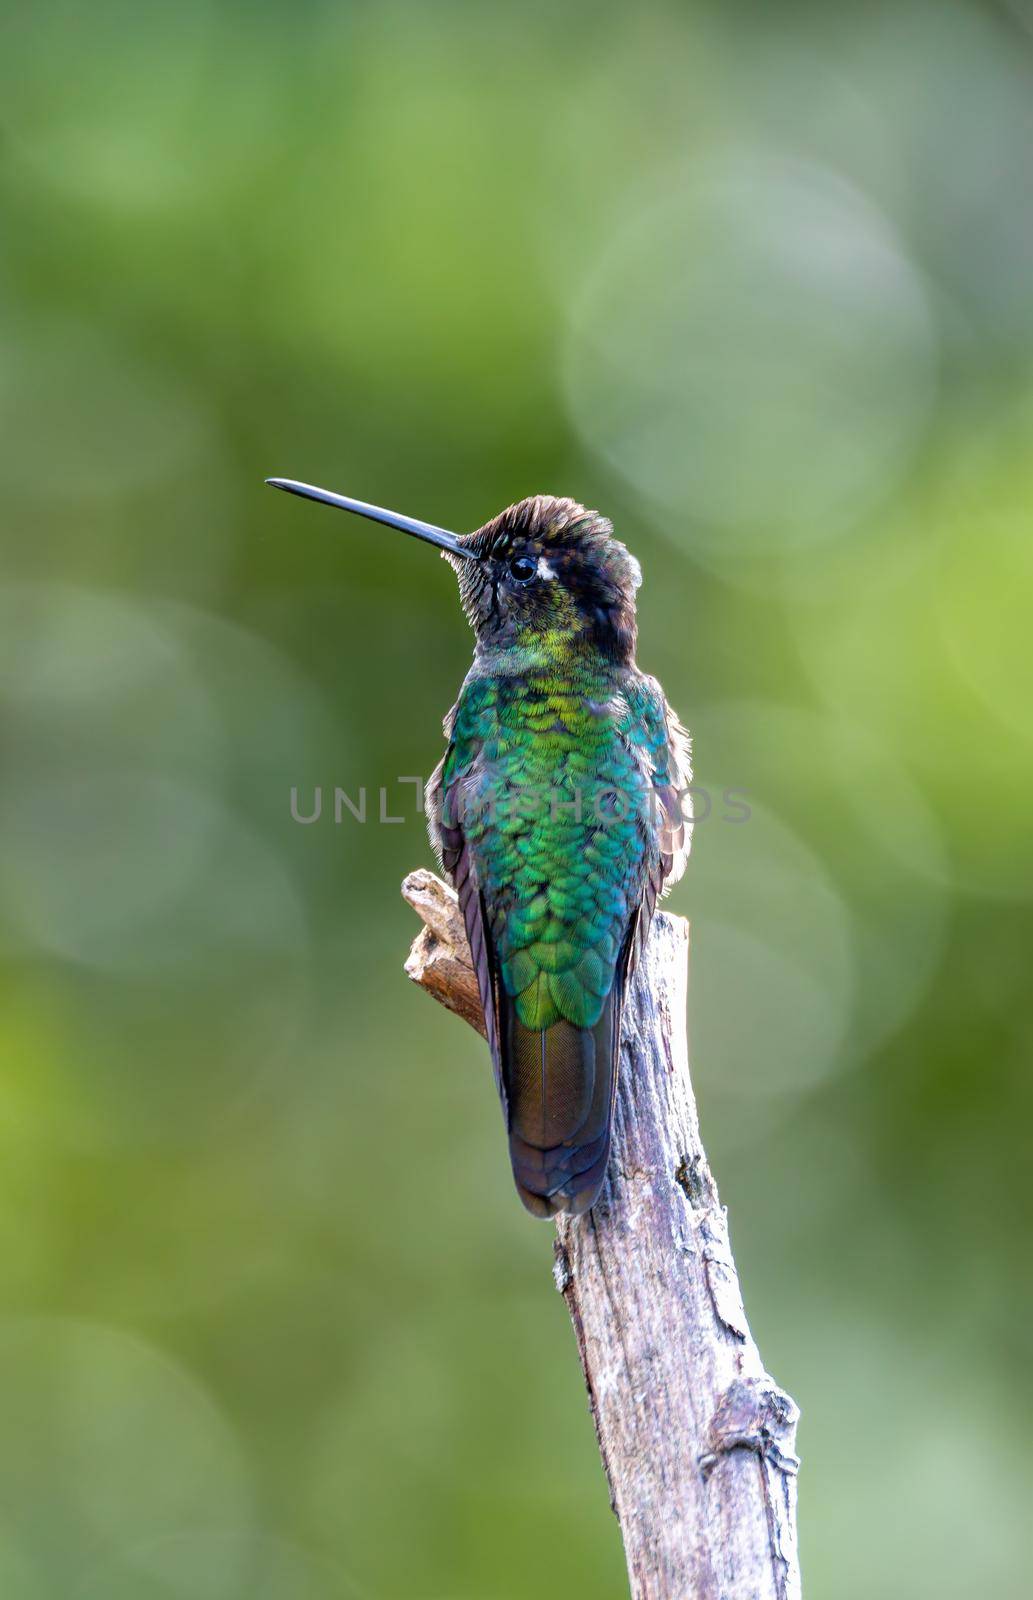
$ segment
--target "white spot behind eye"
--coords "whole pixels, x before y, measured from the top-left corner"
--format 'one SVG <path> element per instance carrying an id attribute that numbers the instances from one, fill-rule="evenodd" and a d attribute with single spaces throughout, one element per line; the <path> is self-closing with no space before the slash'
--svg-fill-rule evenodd
<path id="1" fill-rule="evenodd" d="M 642 574 L 640 565 L 637 559 L 628 552 L 628 559 L 631 569 L 632 586 L 636 589 L 642 585 Z"/>
<path id="2" fill-rule="evenodd" d="M 544 556 L 539 556 L 537 566 L 537 576 L 541 578 L 556 579 L 556 573 L 546 560 Z"/>

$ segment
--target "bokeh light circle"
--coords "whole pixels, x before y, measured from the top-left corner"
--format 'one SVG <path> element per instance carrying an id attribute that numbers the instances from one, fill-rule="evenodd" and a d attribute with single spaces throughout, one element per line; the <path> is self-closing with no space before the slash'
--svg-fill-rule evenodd
<path id="1" fill-rule="evenodd" d="M 700 1038 L 694 1064 L 723 1088 L 799 1088 L 866 1058 L 912 1014 L 934 978 L 944 941 L 946 846 L 936 816 L 905 767 L 873 733 L 849 720 L 773 701 L 720 701 L 698 708 L 693 716 L 698 781 L 716 797 L 727 783 L 751 806 L 748 822 L 727 822 L 720 804 L 697 830 L 685 885 L 676 891 L 693 921 L 691 1018 Z"/>
<path id="2" fill-rule="evenodd" d="M 923 280 L 887 219 L 860 190 L 819 164 L 748 146 L 712 155 L 669 180 L 661 196 L 629 216 L 604 250 L 571 308 L 565 366 L 570 412 L 586 445 L 620 476 L 661 525 L 701 559 L 725 567 L 751 554 L 787 552 L 841 534 L 899 481 L 922 437 L 936 381 L 936 337 Z"/>
<path id="3" fill-rule="evenodd" d="M 850 915 L 826 870 L 804 841 L 753 794 L 745 822 L 726 821 L 718 808 L 696 828 L 686 887 L 672 909 L 687 909 L 692 923 L 689 1022 L 693 1070 L 702 1085 L 749 1099 L 809 1090 L 841 1066 L 854 995 L 855 979 Z"/>
<path id="4" fill-rule="evenodd" d="M 0 1320 L 0 1383 L 6 1400 L 0 1463 L 0 1494 L 8 1514 L 17 1520 L 21 1550 L 51 1581 L 50 1593 L 77 1594 L 85 1571 L 103 1553 L 143 1539 L 249 1525 L 251 1516 L 250 1472 L 240 1446 L 224 1415 L 197 1379 L 168 1355 L 140 1338 L 102 1324 L 54 1316 Z"/>

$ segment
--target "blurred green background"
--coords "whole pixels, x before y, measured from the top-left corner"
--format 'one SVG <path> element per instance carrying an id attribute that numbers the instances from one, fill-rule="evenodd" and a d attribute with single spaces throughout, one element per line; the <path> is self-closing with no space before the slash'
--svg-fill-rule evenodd
<path id="1" fill-rule="evenodd" d="M 801 1533 L 806 1592 L 845 1599 L 1028 1593 L 1029 1049 L 1033 328 L 1033 9 L 1027 1 L 836 6 L 244 3 L 41 3 L 4 8 L 0 30 L 2 661 L 0 1121 L 0 1588 L 5 1600 L 538 1600 L 624 1594 L 624 1572 L 563 1305 L 550 1283 L 551 1236 L 517 1205 L 484 1047 L 408 985 L 400 968 L 416 926 L 397 884 L 431 855 L 402 776 L 430 772 L 471 645 L 449 572 L 423 547 L 263 489 L 274 471 L 323 483 L 464 530 L 532 491 L 570 494 L 609 513 L 644 565 L 640 656 L 694 731 L 698 781 L 713 799 L 673 908 L 693 918 L 690 1029 L 703 1123 L 763 1356 L 802 1405 Z M 291 821 L 288 797 L 387 787 L 392 825 Z M 729 786 L 749 797 L 749 823 L 722 821 Z"/>

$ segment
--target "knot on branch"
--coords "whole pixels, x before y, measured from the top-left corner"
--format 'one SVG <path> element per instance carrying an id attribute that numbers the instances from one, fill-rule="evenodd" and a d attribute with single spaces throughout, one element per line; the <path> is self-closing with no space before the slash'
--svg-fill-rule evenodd
<path id="1" fill-rule="evenodd" d="M 691 1154 L 683 1154 L 674 1175 L 676 1182 L 685 1195 L 694 1212 L 719 1206 L 717 1187 L 701 1150 Z"/>
<path id="2" fill-rule="evenodd" d="M 723 1394 L 711 1420 L 707 1437 L 708 1450 L 698 1459 L 703 1478 L 708 1478 L 722 1457 L 737 1449 L 751 1450 L 784 1474 L 794 1476 L 799 1470 L 799 1459 L 795 1453 L 795 1438 L 799 1409 L 790 1397 L 765 1375 L 761 1378 L 741 1378 L 734 1381 Z"/>
<path id="3" fill-rule="evenodd" d="M 573 1282 L 573 1275 L 568 1254 L 562 1243 L 557 1239 L 554 1244 L 554 1254 L 553 1277 L 556 1288 L 560 1294 L 565 1295 Z"/>

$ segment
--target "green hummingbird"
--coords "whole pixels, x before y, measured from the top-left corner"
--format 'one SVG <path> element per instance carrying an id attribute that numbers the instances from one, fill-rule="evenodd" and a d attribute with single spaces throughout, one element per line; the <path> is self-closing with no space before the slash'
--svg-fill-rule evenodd
<path id="1" fill-rule="evenodd" d="M 533 1215 L 582 1214 L 594 1204 L 605 1178 L 617 1081 L 623 1000 L 658 899 L 684 870 L 691 828 L 689 740 L 657 682 L 636 667 L 636 596 L 641 568 L 604 517 L 567 498 L 538 495 L 511 506 L 475 532 L 461 535 L 294 480 L 273 478 L 272 485 L 402 530 L 438 548 L 457 574 L 460 600 L 476 636 L 472 664 L 443 726 L 448 748 L 426 787 L 430 839 L 458 894 L 478 982 L 518 1194 Z"/>

